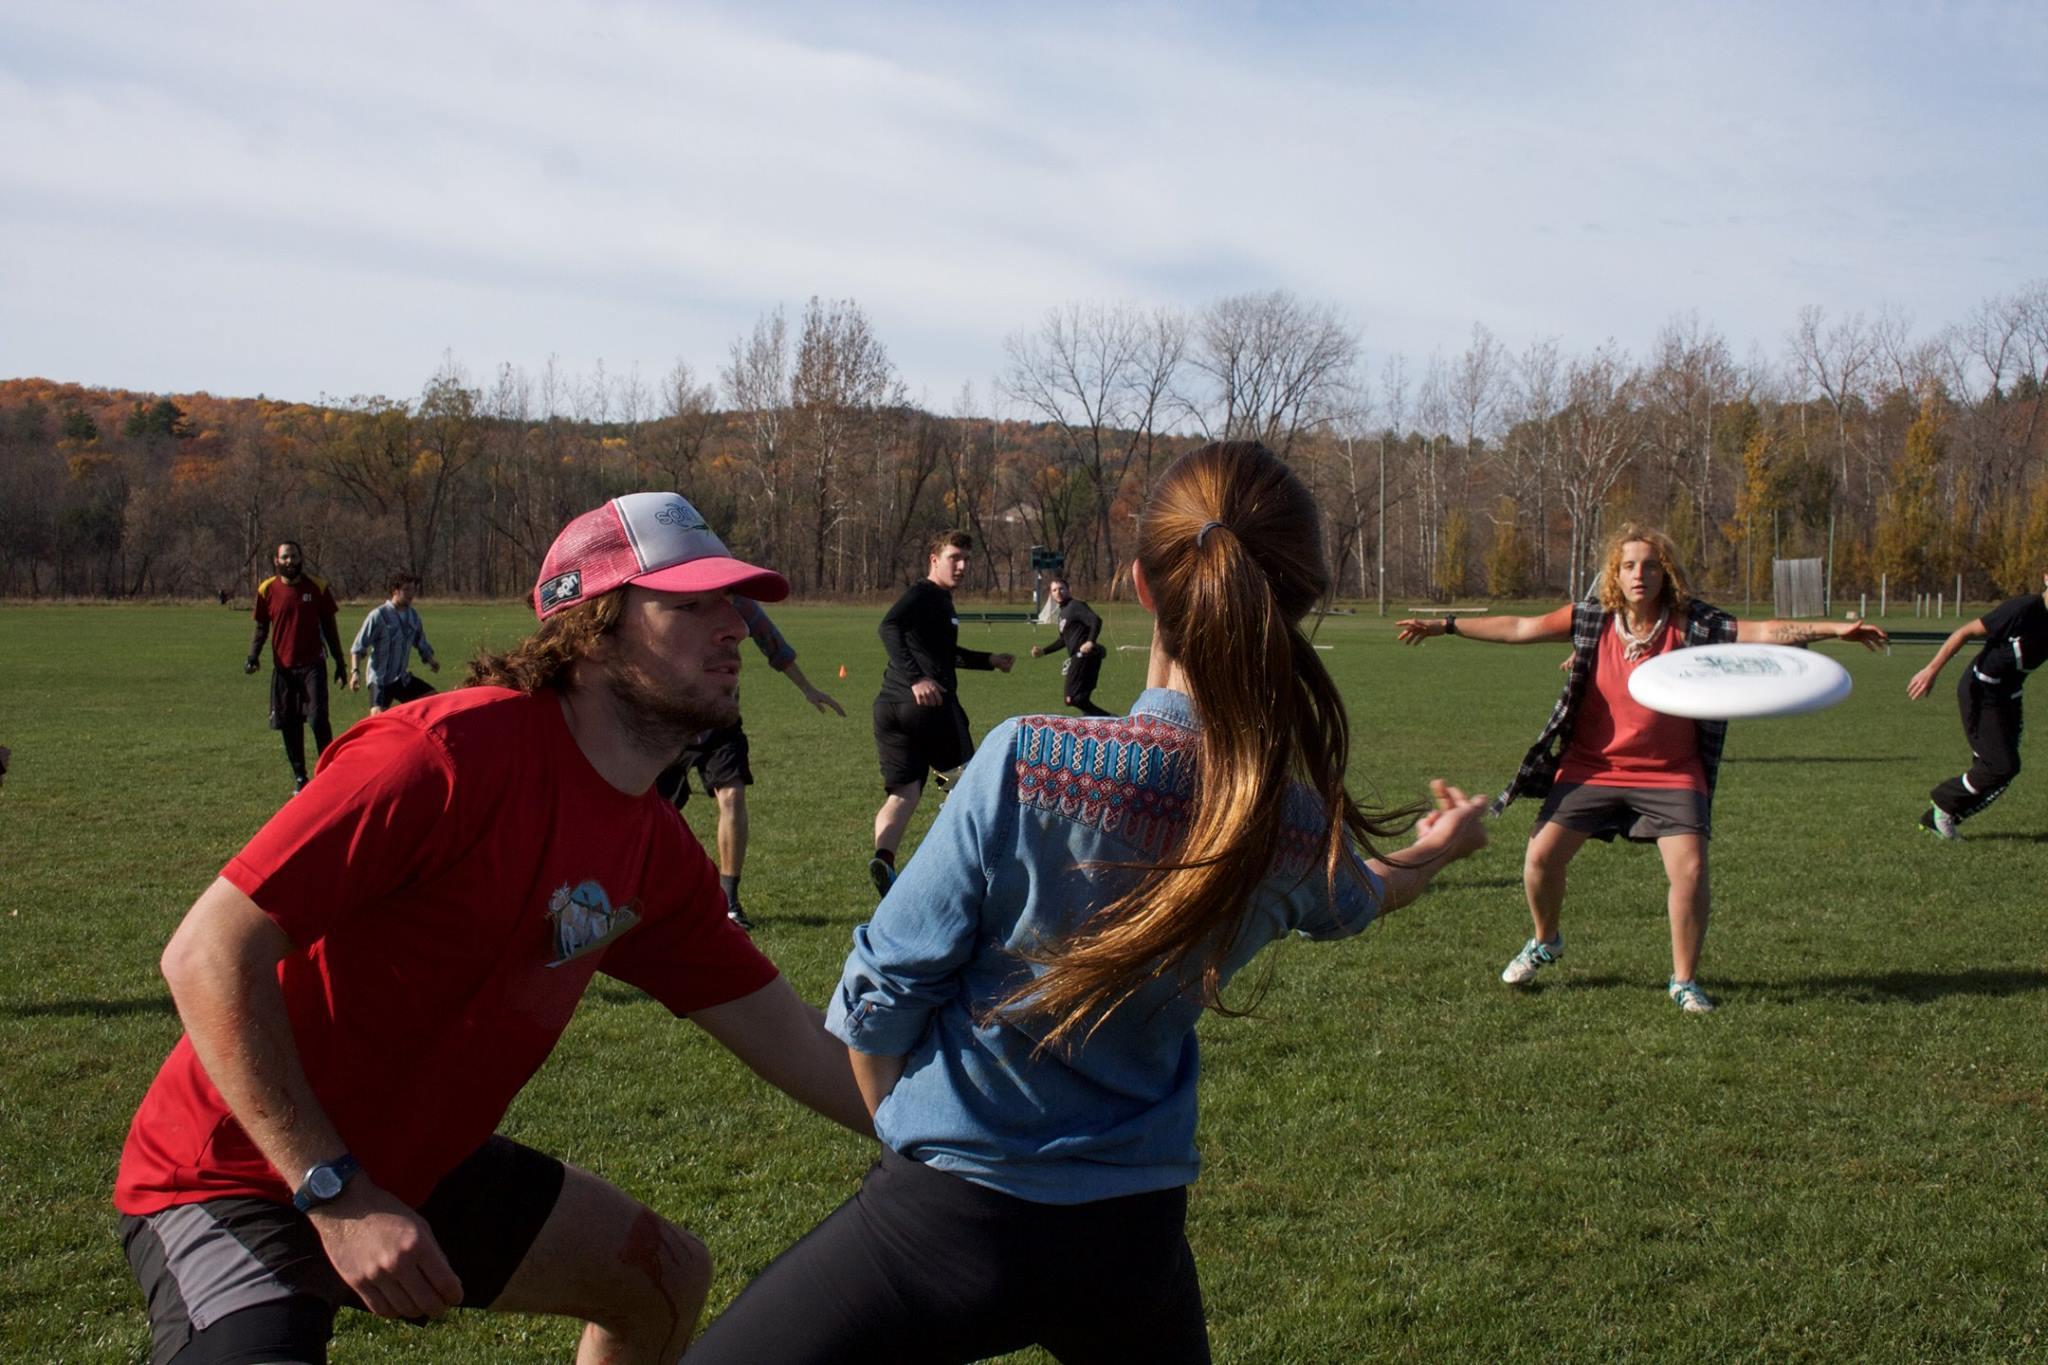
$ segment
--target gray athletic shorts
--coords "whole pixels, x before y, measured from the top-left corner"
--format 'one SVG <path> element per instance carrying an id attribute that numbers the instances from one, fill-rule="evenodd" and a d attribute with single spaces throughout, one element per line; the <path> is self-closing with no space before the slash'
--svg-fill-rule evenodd
<path id="1" fill-rule="evenodd" d="M 1653 842 L 1664 836 L 1693 834 L 1711 838 L 1710 803 L 1707 794 L 1688 789 L 1619 787 L 1594 784 L 1561 784 L 1554 786 L 1535 820 L 1538 826 L 1549 820 L 1602 841 L 1611 841 L 1618 836 L 1634 842 Z"/>
<path id="2" fill-rule="evenodd" d="M 147 1216 L 124 1215 L 119 1222 L 127 1257 L 148 1304 L 152 1330 L 152 1365 L 244 1365 L 251 1362 L 323 1362 L 337 1309 L 363 1305 L 330 1265 L 309 1219 L 289 1205 L 248 1197 L 228 1197 L 171 1207 Z M 444 1177 L 419 1208 L 464 1287 L 463 1308 L 486 1308 L 500 1295 L 553 1209 L 566 1175 L 560 1160 L 496 1135 Z"/>

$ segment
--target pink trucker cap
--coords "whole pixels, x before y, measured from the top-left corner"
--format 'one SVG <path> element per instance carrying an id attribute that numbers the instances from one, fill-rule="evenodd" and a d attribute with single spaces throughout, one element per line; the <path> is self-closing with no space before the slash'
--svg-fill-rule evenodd
<path id="1" fill-rule="evenodd" d="M 690 593 L 731 589 L 763 601 L 781 601 L 789 595 L 789 584 L 782 574 L 735 559 L 690 502 L 674 492 L 641 492 L 621 496 L 572 520 L 559 534 L 547 553 L 532 598 L 538 618 L 544 620 L 555 611 L 632 583 L 654 590 Z"/>

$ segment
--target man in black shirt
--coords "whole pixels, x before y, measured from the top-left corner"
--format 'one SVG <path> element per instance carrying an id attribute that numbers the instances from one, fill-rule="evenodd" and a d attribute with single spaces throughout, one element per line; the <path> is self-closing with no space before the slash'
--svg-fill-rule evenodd
<path id="1" fill-rule="evenodd" d="M 879 893 L 885 894 L 894 880 L 896 852 L 921 797 L 926 776 L 935 769 L 944 783 L 972 755 L 974 745 L 966 715 L 958 700 L 956 668 L 1009 671 L 1015 656 L 960 648 L 952 590 L 963 581 L 971 556 L 972 538 L 964 532 L 948 531 L 936 537 L 929 548 L 927 577 L 904 591 L 878 627 L 888 657 L 883 682 L 873 708 L 875 737 L 886 796 L 874 820 L 875 849 L 869 871 Z"/>
<path id="2" fill-rule="evenodd" d="M 2048 658 L 2048 594 L 2026 593 L 2007 600 L 1988 614 L 1955 630 L 1941 646 L 1932 661 L 1909 681 L 1908 696 L 1916 700 L 1928 693 L 1942 668 L 1970 639 L 1985 638 L 1986 644 L 1960 679 L 1957 692 L 1964 730 L 1974 756 L 1970 768 L 1958 777 L 1944 780 L 1931 791 L 1932 808 L 1921 816 L 1920 826 L 1944 839 L 1960 839 L 1959 823 L 1983 810 L 2007 788 L 2020 770 L 2019 740 L 2022 728 L 2021 694 L 2026 675 Z"/>
<path id="3" fill-rule="evenodd" d="M 1098 680 L 1103 658 L 1103 649 L 1099 642 L 1102 620 L 1086 603 L 1072 596 L 1069 582 L 1063 577 L 1055 577 L 1047 583 L 1050 595 L 1059 608 L 1057 623 L 1059 635 L 1057 640 L 1030 648 L 1034 658 L 1064 647 L 1069 657 L 1063 667 L 1065 704 L 1081 711 L 1084 716 L 1101 717 L 1113 714 L 1093 704 L 1092 694 Z"/>

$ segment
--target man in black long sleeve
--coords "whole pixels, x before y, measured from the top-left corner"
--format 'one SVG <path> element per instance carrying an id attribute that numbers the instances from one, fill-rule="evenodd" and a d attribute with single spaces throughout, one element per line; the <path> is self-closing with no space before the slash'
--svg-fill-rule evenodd
<path id="1" fill-rule="evenodd" d="M 922 794 L 925 778 L 935 769 L 943 779 L 966 762 L 974 748 L 967 717 L 957 698 L 957 668 L 1010 671 L 1015 656 L 960 648 L 952 591 L 965 577 L 973 542 L 965 532 L 947 531 L 936 537 L 929 548 L 927 577 L 906 590 L 886 614 L 878 630 L 888 656 L 883 683 L 873 709 L 875 738 L 886 795 L 874 821 L 875 850 L 869 871 L 879 893 L 885 894 L 894 880 L 896 852 Z"/>
<path id="2" fill-rule="evenodd" d="M 1069 582 L 1063 576 L 1049 580 L 1048 588 L 1053 600 L 1059 607 L 1057 622 L 1059 636 L 1055 641 L 1031 647 L 1033 658 L 1063 647 L 1069 656 L 1063 667 L 1065 705 L 1080 710 L 1084 716 L 1101 717 L 1114 714 L 1094 705 L 1092 694 L 1098 680 L 1103 659 L 1103 649 L 1099 642 L 1102 621 L 1087 603 L 1072 596 Z"/>
<path id="3" fill-rule="evenodd" d="M 1931 808 L 1920 817 L 1920 827 L 1946 840 L 1960 839 L 1960 823 L 1984 810 L 2004 792 L 2021 769 L 2019 742 L 2023 726 L 2021 695 L 2027 674 L 2048 658 L 2048 572 L 2042 573 L 2043 592 L 2022 593 L 1954 631 L 1941 646 L 1931 662 L 1909 681 L 1908 696 L 1916 700 L 1928 694 L 1944 665 L 1971 640 L 1984 639 L 1983 647 L 1959 681 L 1957 696 L 1965 735 L 1974 756 L 1968 771 L 1937 784 L 1930 794 Z"/>

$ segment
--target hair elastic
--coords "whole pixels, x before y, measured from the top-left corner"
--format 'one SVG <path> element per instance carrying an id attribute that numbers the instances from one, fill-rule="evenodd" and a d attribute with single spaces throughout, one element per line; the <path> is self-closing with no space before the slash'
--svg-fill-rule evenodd
<path id="1" fill-rule="evenodd" d="M 1198 549 L 1202 548 L 1206 536 L 1210 530 L 1223 527 L 1224 523 L 1218 520 L 1209 520 L 1201 527 L 1196 537 L 1196 544 Z"/>

